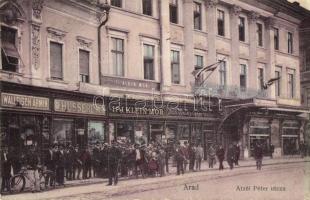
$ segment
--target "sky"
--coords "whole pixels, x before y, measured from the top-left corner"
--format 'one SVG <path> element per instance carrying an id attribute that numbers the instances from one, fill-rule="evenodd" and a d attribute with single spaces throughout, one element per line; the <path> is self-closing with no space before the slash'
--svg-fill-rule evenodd
<path id="1" fill-rule="evenodd" d="M 296 1 L 300 3 L 300 5 L 310 10 L 310 0 L 290 0 L 288 1 L 292 2 Z"/>

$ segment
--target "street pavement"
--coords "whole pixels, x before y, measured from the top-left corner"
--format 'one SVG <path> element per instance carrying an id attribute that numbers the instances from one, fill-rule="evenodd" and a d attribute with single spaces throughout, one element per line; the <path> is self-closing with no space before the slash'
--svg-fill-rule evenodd
<path id="1" fill-rule="evenodd" d="M 106 186 L 106 180 L 98 179 L 88 180 L 84 181 L 84 185 L 80 182 L 73 187 L 68 187 L 70 184 L 65 187 L 39 193 L 28 193 L 2 196 L 2 200 L 39 200 L 43 199 L 58 200 L 66 200 L 77 199 L 81 200 L 110 199 L 130 200 L 139 199 L 145 199 L 149 200 L 156 199 L 216 199 L 214 200 L 239 199 L 244 195 L 246 199 L 254 199 L 252 194 L 259 199 L 270 199 L 259 195 L 267 194 L 271 198 L 270 194 L 292 200 L 304 200 L 302 199 L 310 200 L 309 191 L 310 173 L 309 175 L 310 165 L 309 158 L 306 159 L 294 158 L 280 159 L 265 159 L 262 172 L 255 169 L 255 160 L 240 161 L 240 166 L 232 170 L 227 169 L 227 163 L 225 171 L 211 170 L 207 170 L 206 163 L 203 166 L 204 171 L 187 173 L 180 176 L 175 176 L 175 174 L 171 174 L 165 177 L 160 177 L 141 179 L 121 180 L 117 186 Z M 270 190 L 272 185 L 279 187 L 285 187 L 286 191 L 278 192 L 270 192 L 272 191 L 258 193 L 258 191 L 234 191 L 238 185 L 244 187 L 256 185 L 266 187 Z M 188 190 L 184 189 L 185 185 L 192 186 Z M 290 194 L 300 195 L 294 198 Z M 251 196 L 251 198 L 246 198 L 246 195 Z M 198 190 L 195 189 L 198 183 Z M 71 182 L 71 186 L 75 185 Z"/>

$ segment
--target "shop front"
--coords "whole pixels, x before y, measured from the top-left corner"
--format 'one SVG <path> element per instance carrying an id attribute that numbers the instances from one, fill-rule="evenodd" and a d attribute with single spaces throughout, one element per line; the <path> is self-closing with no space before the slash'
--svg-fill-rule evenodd
<path id="1" fill-rule="evenodd" d="M 182 145 L 186 142 L 194 145 L 201 144 L 206 148 L 212 143 L 216 143 L 215 131 L 215 124 L 217 120 L 216 114 L 200 109 L 194 109 L 192 105 L 181 105 L 170 108 L 164 102 L 161 107 L 151 101 L 142 102 L 137 100 L 132 100 L 119 99 L 119 101 L 111 100 L 110 98 L 108 105 L 109 131 L 109 135 L 110 141 L 114 139 L 119 140 L 126 140 L 132 143 L 143 144 L 155 143 L 166 144 L 175 144 L 179 141 Z"/>
<path id="2" fill-rule="evenodd" d="M 27 86 L 3 83 L 3 89 L 1 93 L 1 146 L 6 146 L 18 159 L 31 147 L 35 146 L 39 154 L 43 156 L 44 152 L 51 146 L 55 144 L 60 144 L 64 146 L 78 146 L 82 148 L 89 146 L 93 146 L 96 142 L 107 142 L 106 131 L 106 114 L 104 102 L 97 102 L 97 105 L 94 105 L 92 96 L 83 94 L 74 94 L 56 90 L 49 90 L 45 88 Z"/>
<path id="3" fill-rule="evenodd" d="M 283 155 L 294 155 L 299 154 L 299 147 L 300 141 L 299 137 L 300 127 L 299 122 L 294 120 L 284 120 L 282 124 L 282 143 Z"/>

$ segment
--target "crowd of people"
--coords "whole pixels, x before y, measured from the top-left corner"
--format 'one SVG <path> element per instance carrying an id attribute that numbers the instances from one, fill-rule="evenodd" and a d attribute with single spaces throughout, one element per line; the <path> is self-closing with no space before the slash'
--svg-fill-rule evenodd
<path id="1" fill-rule="evenodd" d="M 219 170 L 223 170 L 224 166 L 223 162 L 226 160 L 230 169 L 239 164 L 240 152 L 240 148 L 239 144 L 230 144 L 226 150 L 220 145 L 212 145 L 205 151 L 201 144 L 193 144 L 186 141 L 181 144 L 180 142 L 168 144 L 164 144 L 152 142 L 147 145 L 132 144 L 130 141 L 124 141 L 112 141 L 111 144 L 98 142 L 90 148 L 81 148 L 70 145 L 55 144 L 42 154 L 39 155 L 35 145 L 32 146 L 19 157 L 13 152 L 9 152 L 7 148 L 3 148 L 3 152 L 1 156 L 2 166 L 2 182 L 1 191 L 8 190 L 9 179 L 12 175 L 18 173 L 22 166 L 26 166 L 30 171 L 36 184 L 38 177 L 38 166 L 41 165 L 46 169 L 55 172 L 55 180 L 52 179 L 46 180 L 48 185 L 56 184 L 62 186 L 64 185 L 65 181 L 81 179 L 88 179 L 92 177 L 105 178 L 109 179 L 108 185 L 118 184 L 118 176 L 140 178 L 159 176 L 164 176 L 168 173 L 171 166 L 176 167 L 176 175 L 184 174 L 187 171 L 200 171 L 202 161 L 207 157 L 209 168 L 213 168 L 216 162 L 219 162 Z M 257 169 L 260 170 L 262 165 L 263 151 L 262 145 L 256 144 L 254 150 L 254 157 L 256 161 Z M 33 186 L 34 191 L 39 190 L 38 185 Z"/>

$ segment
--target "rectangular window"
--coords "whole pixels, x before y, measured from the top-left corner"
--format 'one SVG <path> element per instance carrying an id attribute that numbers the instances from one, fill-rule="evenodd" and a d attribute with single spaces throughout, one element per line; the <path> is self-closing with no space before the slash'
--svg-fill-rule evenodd
<path id="1" fill-rule="evenodd" d="M 171 53 L 171 71 L 172 79 L 171 77 L 172 83 L 176 84 L 180 84 L 180 53 L 181 52 L 177 51 L 172 50 Z"/>
<path id="2" fill-rule="evenodd" d="M 288 98 L 294 98 L 294 94 L 295 96 L 294 91 L 294 74 L 292 73 L 288 73 Z"/>
<path id="3" fill-rule="evenodd" d="M 112 51 L 111 49 L 112 57 L 113 75 L 118 76 L 124 76 L 124 40 L 122 39 L 116 38 L 112 38 Z"/>
<path id="4" fill-rule="evenodd" d="M 262 68 L 258 68 L 258 79 L 259 89 L 262 90 L 264 89 L 264 69 Z"/>
<path id="5" fill-rule="evenodd" d="M 122 7 L 122 0 L 111 0 L 111 5 L 114 6 L 118 7 Z"/>
<path id="6" fill-rule="evenodd" d="M 257 26 L 257 45 L 261 47 L 263 46 L 263 28 L 262 24 L 258 23 L 256 24 Z"/>
<path id="7" fill-rule="evenodd" d="M 168 0 L 170 1 L 169 5 L 170 15 L 170 22 L 173 23 L 177 24 L 178 22 L 178 11 L 177 11 L 178 9 L 177 0 Z"/>
<path id="8" fill-rule="evenodd" d="M 80 77 L 80 82 L 90 83 L 89 82 L 89 52 L 81 49 L 79 51 L 79 61 Z"/>
<path id="9" fill-rule="evenodd" d="M 280 79 L 276 81 L 275 84 L 275 94 L 278 98 L 280 96 L 281 92 L 281 84 Z M 279 71 L 275 71 L 275 78 L 279 78 L 281 76 L 281 72 Z"/>
<path id="10" fill-rule="evenodd" d="M 201 4 L 196 2 L 194 2 L 194 11 L 193 15 L 194 19 L 194 29 L 201 30 Z"/>
<path id="11" fill-rule="evenodd" d="M 51 79 L 59 80 L 63 80 L 63 45 L 59 43 L 55 42 L 50 42 L 50 71 Z"/>
<path id="12" fill-rule="evenodd" d="M 202 69 L 203 67 L 203 56 L 197 55 L 195 55 L 195 70 Z"/>
<path id="13" fill-rule="evenodd" d="M 293 53 L 293 34 L 289 32 L 288 33 L 287 37 L 288 49 L 288 53 L 291 54 Z"/>
<path id="14" fill-rule="evenodd" d="M 143 14 L 146 15 L 152 16 L 152 0 L 142 0 Z"/>
<path id="15" fill-rule="evenodd" d="M 16 47 L 16 41 L 17 31 L 16 29 L 8 28 L 10 27 L 1 26 L 1 40 L 2 46 L 1 50 L 2 62 L 2 70 L 13 72 L 18 72 L 18 68 L 19 62 L 20 57 L 18 51 Z"/>
<path id="16" fill-rule="evenodd" d="M 220 82 L 220 86 L 225 87 L 226 85 L 227 80 L 226 82 L 227 75 L 226 62 L 227 61 L 223 61 L 219 66 L 219 72 Z"/>
<path id="17" fill-rule="evenodd" d="M 240 74 L 240 89 L 243 90 L 247 88 L 247 66 L 245 64 L 241 64 L 240 67 L 240 71 L 241 69 Z"/>
<path id="18" fill-rule="evenodd" d="M 154 80 L 155 79 L 154 72 L 154 46 L 150 45 L 144 44 L 144 79 L 150 80 Z"/>
<path id="19" fill-rule="evenodd" d="M 218 10 L 217 22 L 218 30 L 218 35 L 223 36 L 225 36 L 225 18 L 224 11 L 220 10 Z"/>
<path id="20" fill-rule="evenodd" d="M 243 17 L 239 17 L 239 40 L 244 42 L 245 40 L 245 18 Z"/>
<path id="21" fill-rule="evenodd" d="M 274 48 L 275 50 L 279 50 L 279 29 L 275 28 L 274 29 Z"/>

